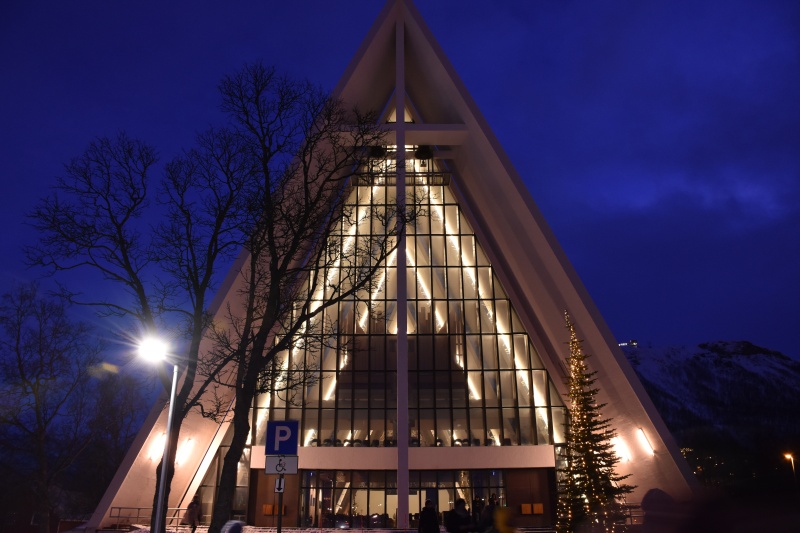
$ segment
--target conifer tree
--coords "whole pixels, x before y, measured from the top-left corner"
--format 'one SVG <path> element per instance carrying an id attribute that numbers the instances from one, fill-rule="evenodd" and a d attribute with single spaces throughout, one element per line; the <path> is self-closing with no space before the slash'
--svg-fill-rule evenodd
<path id="1" fill-rule="evenodd" d="M 619 531 L 623 529 L 625 516 L 623 502 L 624 496 L 632 491 L 634 487 L 621 482 L 629 476 L 615 474 L 615 467 L 619 460 L 613 449 L 612 439 L 616 436 L 609 419 L 603 419 L 601 412 L 605 404 L 597 404 L 596 372 L 589 371 L 585 361 L 589 356 L 584 353 L 569 314 L 565 311 L 565 322 L 570 335 L 567 384 L 570 403 L 561 463 L 559 470 L 559 496 L 557 514 L 557 531 L 561 533 L 579 531 Z"/>

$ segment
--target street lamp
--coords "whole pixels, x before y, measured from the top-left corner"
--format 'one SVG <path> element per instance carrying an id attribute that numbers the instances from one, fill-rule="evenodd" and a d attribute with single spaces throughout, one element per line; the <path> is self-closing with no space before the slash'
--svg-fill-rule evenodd
<path id="1" fill-rule="evenodd" d="M 790 460 L 793 474 L 795 487 L 797 488 L 798 486 L 797 478 L 795 468 L 794 459 L 792 454 L 787 453 L 783 456 L 788 460 Z"/>
<path id="2" fill-rule="evenodd" d="M 173 371 L 171 391 L 169 399 L 169 406 L 162 461 L 161 474 L 157 491 L 157 504 L 153 527 L 153 533 L 164 533 L 163 527 L 165 522 L 166 504 L 166 483 L 170 442 L 170 437 L 172 426 L 178 374 L 178 364 L 173 364 Z M 163 341 L 154 337 L 150 337 L 141 341 L 138 351 L 140 356 L 153 362 L 167 361 L 168 345 Z"/>

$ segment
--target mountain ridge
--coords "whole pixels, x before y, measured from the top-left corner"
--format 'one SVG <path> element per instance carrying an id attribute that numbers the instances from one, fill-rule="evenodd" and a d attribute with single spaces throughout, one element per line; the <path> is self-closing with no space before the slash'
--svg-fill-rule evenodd
<path id="1" fill-rule="evenodd" d="M 679 346 L 658 347 L 635 345 L 622 346 L 622 349 L 696 474 L 706 484 L 716 486 L 751 486 L 767 480 L 772 473 L 783 479 L 786 470 L 784 454 L 794 450 L 795 455 L 800 449 L 800 362 L 778 351 L 768 349 L 746 341 L 711 341 L 693 347 Z"/>

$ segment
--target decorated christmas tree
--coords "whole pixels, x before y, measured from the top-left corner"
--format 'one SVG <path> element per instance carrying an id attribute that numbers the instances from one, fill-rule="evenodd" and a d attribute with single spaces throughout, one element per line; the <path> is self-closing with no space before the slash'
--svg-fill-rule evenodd
<path id="1" fill-rule="evenodd" d="M 565 312 L 566 326 L 570 334 L 568 365 L 569 374 L 567 381 L 570 404 L 558 474 L 559 482 L 559 495 L 557 515 L 557 529 L 558 533 L 580 531 L 623 531 L 625 517 L 624 496 L 632 491 L 634 487 L 621 483 L 627 476 L 615 474 L 615 467 L 619 460 L 613 449 L 612 439 L 616 436 L 608 419 L 603 419 L 601 412 L 605 404 L 598 404 L 596 400 L 598 389 L 594 387 L 596 372 L 590 372 L 586 364 L 588 355 L 584 353 L 569 314 Z"/>

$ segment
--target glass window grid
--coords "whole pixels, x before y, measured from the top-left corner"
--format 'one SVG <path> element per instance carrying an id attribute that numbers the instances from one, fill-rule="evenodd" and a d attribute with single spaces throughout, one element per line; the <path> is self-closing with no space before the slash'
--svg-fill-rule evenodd
<path id="1" fill-rule="evenodd" d="M 417 265 L 409 265 L 408 301 L 412 318 L 418 318 L 417 310 L 422 309 L 432 315 L 423 329 L 414 320 L 414 329 L 409 335 L 409 418 L 416 423 L 416 430 L 432 427 L 426 415 L 433 412 L 433 436 L 410 435 L 412 445 L 489 445 L 550 444 L 553 436 L 550 396 L 552 385 L 537 394 L 539 401 L 534 401 L 531 371 L 544 369 L 482 250 L 447 186 L 431 185 L 423 207 L 432 219 L 443 213 L 447 224 L 428 221 L 408 228 L 410 255 Z M 335 352 L 333 369 L 322 369 L 312 354 L 302 350 L 292 354 L 316 365 L 322 379 L 319 386 L 306 388 L 299 394 L 303 409 L 301 435 L 309 435 L 300 445 L 324 445 L 326 438 L 334 445 L 347 445 L 365 426 L 353 416 L 339 416 L 369 405 L 369 415 L 364 444 L 392 445 L 396 443 L 394 432 L 395 373 L 386 318 L 370 311 L 363 331 L 357 323 L 362 319 L 353 312 L 360 301 L 341 304 L 332 317 L 343 317 L 341 306 L 348 305 L 355 320 L 343 319 L 342 343 Z M 477 305 L 476 331 L 469 333 L 482 339 L 473 357 L 466 357 L 467 334 L 464 330 L 464 307 Z M 423 254 L 435 252 L 434 239 L 441 241 L 447 249 L 469 243 L 468 261 L 463 261 L 464 254 L 440 253 L 441 264 L 432 267 Z M 393 187 L 357 186 L 354 195 L 359 205 L 371 203 L 376 196 L 385 201 Z M 367 299 L 387 315 L 392 312 L 396 300 L 386 286 Z M 410 348 L 419 345 L 419 338 L 430 335 L 447 337 L 445 341 L 433 343 L 429 364 L 424 353 Z M 385 388 L 363 387 L 352 373 L 366 370 L 371 381 L 386 384 Z M 487 426 L 487 416 L 494 418 L 494 413 L 485 409 L 501 408 L 511 417 L 492 427 Z M 286 414 L 277 412 L 288 408 L 275 398 L 267 408 L 271 419 L 284 419 Z M 480 411 L 481 416 L 456 417 L 452 409 L 461 406 Z M 491 320 L 500 308 L 508 331 L 499 333 Z M 432 366 L 436 380 L 432 381 L 433 391 L 423 390 L 422 385 L 432 382 L 419 376 L 430 372 Z M 520 428 L 545 428 L 546 432 L 534 430 L 533 436 L 521 436 Z M 490 365 L 483 359 L 484 346 L 489 346 L 494 358 Z M 395 265 L 384 266 L 380 274 L 391 280 Z M 546 407 L 546 417 L 535 416 L 529 407 Z M 351 347 L 350 364 L 343 364 L 344 346 Z M 527 339 L 522 350 L 511 340 L 519 335 Z M 424 294 L 419 278 L 428 280 L 430 294 Z M 433 299 L 437 281 L 446 292 Z M 446 318 L 436 315 L 447 303 L 450 308 Z M 347 231 L 342 225 L 337 243 L 340 247 Z M 334 428 L 328 438 L 322 434 L 332 420 Z M 530 412 L 530 419 L 521 424 L 519 417 Z M 355 231 L 356 238 L 363 237 L 360 224 Z M 438 398 L 432 412 L 429 397 Z M 472 275 L 475 287 L 465 287 Z M 335 389 L 330 395 L 326 392 L 334 381 Z M 453 431 L 460 420 L 465 426 Z M 368 356 L 356 359 L 365 350 Z M 522 406 L 516 398 L 525 397 Z M 468 268 L 473 274 L 463 274 Z M 439 398 L 451 400 L 440 403 Z M 355 348 L 356 342 L 364 349 Z"/>
<path id="2" fill-rule="evenodd" d="M 397 527 L 397 488 L 395 471 L 333 470 L 305 470 L 300 472 L 301 523 L 304 527 L 381 529 Z M 414 528 L 418 523 L 419 513 L 426 499 L 433 500 L 443 522 L 441 514 L 453 508 L 456 499 L 464 498 L 470 508 L 484 504 L 491 495 L 496 495 L 503 506 L 506 502 L 505 487 L 502 470 L 415 471 L 409 472 L 409 525 Z"/>
<path id="3" fill-rule="evenodd" d="M 202 517 L 199 523 L 207 525 L 210 521 L 215 502 L 216 495 L 222 471 L 223 461 L 230 448 L 233 435 L 233 426 L 230 426 L 213 458 L 197 492 L 200 496 Z M 250 467 L 252 447 L 246 446 L 237 465 L 236 483 L 232 511 L 232 517 L 237 520 L 246 520 L 249 501 L 249 489 L 251 472 Z"/>

